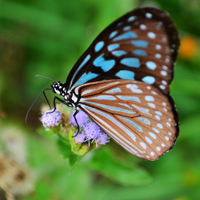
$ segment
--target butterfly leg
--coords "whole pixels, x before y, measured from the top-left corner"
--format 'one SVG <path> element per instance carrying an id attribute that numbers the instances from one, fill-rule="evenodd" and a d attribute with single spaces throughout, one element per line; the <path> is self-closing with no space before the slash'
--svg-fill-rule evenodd
<path id="1" fill-rule="evenodd" d="M 43 91 L 43 94 L 51 110 L 51 106 L 49 102 L 45 93 L 45 91 Z"/>
<path id="2" fill-rule="evenodd" d="M 73 116 L 77 125 L 77 129 L 76 133 L 72 136 L 75 137 L 78 135 L 78 134 L 80 130 L 80 127 L 76 118 L 76 114 L 77 115 L 79 111 L 77 110 L 76 110 Z"/>
<path id="3" fill-rule="evenodd" d="M 56 102 L 55 104 L 56 99 L 62 103 L 66 105 L 67 105 L 65 101 L 55 96 L 53 101 L 53 105 L 54 107 L 53 111 L 47 112 L 48 113 L 53 113 L 56 109 Z"/>
<path id="4" fill-rule="evenodd" d="M 76 118 L 77 113 L 78 115 L 79 110 L 76 110 L 73 116 L 77 125 L 77 130 L 75 134 L 74 133 L 73 137 L 76 137 L 78 134 L 80 130 L 80 127 Z M 49 113 L 53 113 L 56 109 L 56 102 L 55 104 L 56 99 L 62 103 L 66 105 L 68 104 L 63 100 L 55 96 L 54 98 L 54 102 L 53 100 L 54 104 L 53 102 L 54 107 L 53 111 L 47 112 Z"/>

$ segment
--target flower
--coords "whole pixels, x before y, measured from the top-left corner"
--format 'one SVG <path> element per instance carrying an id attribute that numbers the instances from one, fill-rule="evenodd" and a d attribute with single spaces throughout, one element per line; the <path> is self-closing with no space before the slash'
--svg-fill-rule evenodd
<path id="1" fill-rule="evenodd" d="M 76 119 L 78 119 L 78 123 L 80 127 L 84 126 L 88 121 L 89 118 L 88 115 L 86 115 L 83 111 L 79 111 L 76 115 Z M 74 111 L 71 116 L 71 120 L 70 123 L 74 124 L 76 127 L 77 125 L 74 117 L 75 111 Z"/>
<path id="2" fill-rule="evenodd" d="M 61 122 L 62 121 L 62 117 L 60 113 L 58 112 L 60 111 L 54 110 L 56 111 L 52 112 L 54 109 L 50 110 L 49 110 L 46 112 L 44 114 L 40 119 L 40 120 L 45 128 L 54 127 L 58 126 Z"/>
<path id="3" fill-rule="evenodd" d="M 80 144 L 84 142 L 85 140 L 85 134 L 82 130 L 82 132 L 78 134 L 78 135 L 74 137 L 74 139 L 76 143 L 80 143 Z"/>
<path id="4" fill-rule="evenodd" d="M 82 111 L 79 111 L 74 117 L 74 115 L 76 111 L 74 111 L 71 116 L 71 120 L 70 123 L 74 124 L 77 128 L 77 124 L 76 121 L 77 120 L 79 127 L 79 133 L 74 135 L 74 140 L 77 144 L 78 143 L 88 142 L 88 146 L 90 146 L 90 144 L 94 142 L 96 143 L 96 148 L 98 145 L 104 145 L 109 142 L 110 137 L 94 122 Z M 76 120 L 75 119 L 76 117 Z"/>
<path id="5" fill-rule="evenodd" d="M 92 120 L 85 112 L 76 110 L 74 111 L 70 108 L 63 104 L 56 105 L 57 111 L 50 110 L 44 113 L 44 114 L 40 119 L 47 132 L 48 131 L 52 131 L 50 134 L 54 133 L 59 137 L 56 137 L 61 148 L 64 152 L 64 156 L 66 156 L 66 153 L 63 147 L 64 144 L 67 152 L 70 148 L 73 155 L 83 156 L 90 151 L 94 150 L 105 144 L 109 142 L 110 138 L 96 123 L 92 121 Z"/>

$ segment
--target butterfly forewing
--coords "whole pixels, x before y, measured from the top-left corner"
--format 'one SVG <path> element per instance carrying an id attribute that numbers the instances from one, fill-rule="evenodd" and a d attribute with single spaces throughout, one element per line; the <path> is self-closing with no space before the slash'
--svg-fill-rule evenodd
<path id="1" fill-rule="evenodd" d="M 173 105 L 174 105 L 171 99 L 161 93 L 158 89 L 143 82 L 119 79 L 119 80 L 102 81 L 89 83 L 76 87 L 73 92 L 76 96 L 80 98 L 78 107 L 87 113 L 103 130 L 126 150 L 137 157 L 148 160 L 155 160 L 165 153 L 173 146 L 177 136 L 178 136 L 178 121 L 177 114 Z"/>
<path id="2" fill-rule="evenodd" d="M 139 8 L 125 15 L 106 28 L 94 41 L 88 49 L 78 61 L 73 68 L 67 80 L 67 88 L 72 89 L 77 86 L 89 82 L 114 79 L 123 79 L 143 81 L 154 86 L 166 95 L 169 91 L 169 85 L 173 77 L 173 67 L 176 59 L 179 46 L 179 36 L 176 28 L 167 14 L 159 9 L 153 8 Z"/>

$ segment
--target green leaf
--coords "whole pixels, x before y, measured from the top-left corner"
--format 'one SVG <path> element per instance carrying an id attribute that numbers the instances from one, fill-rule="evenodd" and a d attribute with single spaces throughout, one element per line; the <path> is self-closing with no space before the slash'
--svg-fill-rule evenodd
<path id="1" fill-rule="evenodd" d="M 128 164 L 115 159 L 115 157 L 110 153 L 106 147 L 105 147 L 100 150 L 102 151 L 95 152 L 93 157 L 90 163 L 90 167 L 94 170 L 99 172 L 103 174 L 114 181 L 122 185 L 127 186 L 143 185 L 151 182 L 152 179 L 148 172 L 141 168 L 135 165 L 131 166 Z"/>
<path id="2" fill-rule="evenodd" d="M 46 200 L 50 199 L 51 195 L 51 190 L 46 183 L 38 182 L 37 184 L 36 182 L 35 194 L 33 199 L 36 200 L 42 200 L 40 199 Z"/>
<path id="3" fill-rule="evenodd" d="M 59 148 L 61 152 L 63 157 L 67 160 L 68 167 L 69 169 L 69 173 L 71 173 L 71 172 L 76 166 L 82 157 L 82 156 L 77 155 L 72 152 L 71 150 L 71 146 L 69 141 L 67 137 L 63 137 L 59 135 L 58 134 L 58 138 L 57 143 Z"/>
<path id="4" fill-rule="evenodd" d="M 59 134 L 57 138 L 57 143 L 60 151 L 62 155 L 64 158 L 68 158 L 71 154 L 71 146 L 68 140 L 63 137 L 62 138 Z"/>

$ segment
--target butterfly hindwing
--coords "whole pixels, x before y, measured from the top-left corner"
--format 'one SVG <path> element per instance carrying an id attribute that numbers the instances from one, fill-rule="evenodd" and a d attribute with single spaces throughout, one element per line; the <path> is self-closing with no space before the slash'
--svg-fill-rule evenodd
<path id="1" fill-rule="evenodd" d="M 165 94 L 168 94 L 169 90 L 169 85 L 173 77 L 173 67 L 176 59 L 179 46 L 179 36 L 176 27 L 166 13 L 156 8 L 140 8 L 128 13 L 114 22 L 109 26 L 98 36 L 87 50 L 77 62 L 69 74 L 66 84 L 66 88 L 72 89 L 77 86 L 89 82 L 114 79 L 125 79 L 142 81 L 152 85 Z"/>
<path id="2" fill-rule="evenodd" d="M 173 146 L 178 134 L 178 117 L 171 97 L 164 96 L 158 89 L 143 82 L 118 79 L 120 80 L 101 81 L 84 84 L 75 88 L 73 92 L 79 99 L 80 97 L 78 107 L 90 116 L 105 132 L 126 150 L 137 157 L 147 160 L 156 160 Z"/>

